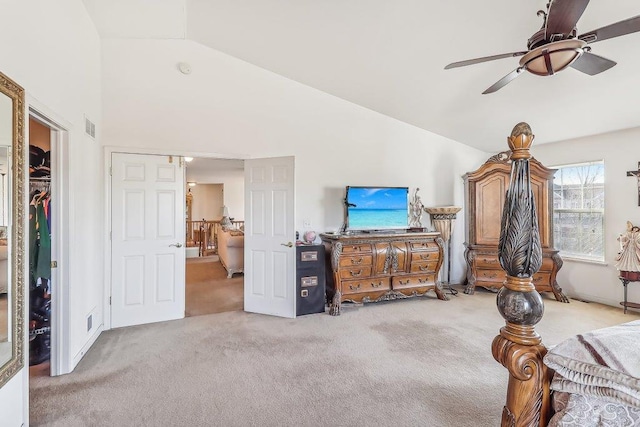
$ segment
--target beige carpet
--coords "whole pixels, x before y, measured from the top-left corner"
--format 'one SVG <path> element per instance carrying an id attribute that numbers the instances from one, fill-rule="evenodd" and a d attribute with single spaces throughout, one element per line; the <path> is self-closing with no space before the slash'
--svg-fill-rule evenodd
<path id="1" fill-rule="evenodd" d="M 227 279 L 227 273 L 219 260 L 218 256 L 208 256 L 210 257 L 188 258 L 186 264 L 186 290 L 185 299 L 186 317 L 195 316 L 225 312 L 243 310 L 244 296 L 243 289 L 244 275 L 235 273 L 231 279 Z"/>
<path id="2" fill-rule="evenodd" d="M 59 426 L 330 426 L 499 426 L 508 372 L 493 360 L 490 350 L 492 340 L 504 323 L 495 307 L 495 294 L 479 290 L 472 296 L 462 294 L 447 301 L 424 298 L 344 308 L 340 317 L 318 314 L 285 319 L 236 311 L 169 322 L 114 330 L 103 333 L 72 374 L 55 378 L 36 378 L 31 381 L 31 424 Z M 621 309 L 574 301 L 564 304 L 545 298 L 546 314 L 538 329 L 547 344 L 554 344 L 573 334 L 640 318 L 637 314 L 623 315 Z"/>

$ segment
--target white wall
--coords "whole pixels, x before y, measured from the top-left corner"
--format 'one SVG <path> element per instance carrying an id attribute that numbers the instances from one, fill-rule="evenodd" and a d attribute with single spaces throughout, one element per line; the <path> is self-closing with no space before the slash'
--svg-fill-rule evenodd
<path id="1" fill-rule="evenodd" d="M 221 214 L 223 203 L 223 184 L 205 184 L 199 183 L 193 187 L 187 187 L 186 191 L 190 191 L 193 197 L 192 202 L 192 220 L 197 221 L 204 219 L 207 220 L 218 220 L 221 218 Z"/>
<path id="2" fill-rule="evenodd" d="M 230 216 L 237 220 L 244 220 L 244 169 L 238 169 L 210 170 L 205 172 L 200 170 L 194 171 L 190 171 L 187 165 L 187 181 L 194 181 L 198 183 L 218 183 L 223 185 L 223 204 L 228 207 Z M 213 219 L 217 219 L 221 216 L 218 212 Z"/>
<path id="3" fill-rule="evenodd" d="M 102 322 L 103 274 L 102 233 L 103 204 L 101 151 L 99 142 L 85 139 L 83 135 L 85 113 L 101 128 L 100 39 L 80 0 L 61 0 L 53 2 L 44 0 L 21 1 L 15 0 L 2 2 L 3 21 L 0 30 L 0 70 L 26 89 L 27 94 L 71 125 L 70 134 L 70 187 L 72 211 L 69 247 L 70 255 L 67 266 L 70 270 L 70 281 L 64 284 L 70 288 L 71 355 L 76 356 Z M 0 410 L 3 425 L 17 426 L 28 421 L 28 369 L 23 369 L 14 380 L 0 390 Z M 94 309 L 94 331 L 86 332 L 86 315 Z"/>
<path id="4" fill-rule="evenodd" d="M 640 159 L 640 128 L 633 129 L 550 144 L 534 145 L 532 152 L 536 158 L 549 167 L 595 160 L 605 160 L 605 217 L 604 232 L 606 265 L 566 260 L 558 275 L 558 283 L 569 296 L 619 307 L 623 292 L 615 266 L 615 257 L 619 249 L 617 236 L 626 230 L 626 221 L 630 221 L 635 225 L 640 223 L 640 208 L 638 204 L 638 182 L 635 178 L 626 176 L 626 171 L 636 170 Z M 630 301 L 640 302 L 640 284 L 633 284 L 628 285 Z"/>
<path id="5" fill-rule="evenodd" d="M 172 152 L 181 151 L 197 158 L 197 153 L 218 153 L 228 158 L 296 156 L 296 225 L 301 233 L 303 219 L 309 220 L 311 230 L 323 231 L 339 229 L 343 220 L 343 199 L 346 185 L 378 185 L 420 187 L 423 203 L 428 206 L 463 203 L 462 174 L 477 168 L 489 155 L 480 151 L 390 118 L 267 71 L 188 40 L 137 40 L 103 39 L 104 139 L 106 145 L 150 148 Z M 456 233 L 454 244 L 457 255 L 453 277 L 462 277 L 463 229 Z M 179 61 L 191 63 L 193 74 L 183 75 L 176 69 Z M 229 187 L 225 186 L 226 195 L 230 194 Z"/>

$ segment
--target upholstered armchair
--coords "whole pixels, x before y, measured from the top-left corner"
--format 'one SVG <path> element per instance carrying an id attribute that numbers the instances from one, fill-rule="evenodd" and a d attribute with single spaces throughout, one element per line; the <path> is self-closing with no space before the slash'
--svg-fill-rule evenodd
<path id="1" fill-rule="evenodd" d="M 217 233 L 218 249 L 218 254 L 221 262 L 227 271 L 228 275 L 227 277 L 231 278 L 234 273 L 243 273 L 244 263 L 244 232 L 237 230 L 223 230 L 220 228 Z"/>

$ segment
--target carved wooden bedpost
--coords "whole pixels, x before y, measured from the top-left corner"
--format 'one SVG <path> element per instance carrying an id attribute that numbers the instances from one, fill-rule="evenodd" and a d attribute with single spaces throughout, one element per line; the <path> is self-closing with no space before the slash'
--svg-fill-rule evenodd
<path id="1" fill-rule="evenodd" d="M 549 391 L 547 378 L 548 372 L 542 361 L 546 351 L 534 326 L 542 319 L 544 308 L 542 299 L 532 283 L 532 276 L 541 266 L 542 254 L 535 203 L 531 187 L 529 171 L 530 147 L 534 137 L 528 124 L 519 122 L 514 128 L 508 140 L 512 153 L 511 177 L 503 211 L 499 244 L 499 259 L 501 266 L 507 273 L 507 277 L 497 296 L 497 306 L 506 323 L 492 343 L 492 352 L 495 359 L 509 370 L 509 379 L 506 403 L 502 416 L 502 426 L 544 426 L 548 423 Z"/>

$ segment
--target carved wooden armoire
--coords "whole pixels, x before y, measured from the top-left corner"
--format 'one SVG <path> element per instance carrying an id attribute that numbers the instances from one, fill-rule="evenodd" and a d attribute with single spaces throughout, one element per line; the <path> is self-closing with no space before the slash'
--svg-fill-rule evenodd
<path id="1" fill-rule="evenodd" d="M 505 199 L 505 194 L 509 184 L 511 166 L 510 151 L 491 156 L 478 170 L 464 175 L 466 201 L 465 205 L 467 222 L 466 230 L 465 257 L 468 269 L 465 293 L 473 295 L 476 285 L 491 289 L 500 289 L 506 276 L 498 261 L 498 246 L 500 234 L 502 211 Z M 533 282 L 538 292 L 552 292 L 558 301 L 569 302 L 556 281 L 556 276 L 563 263 L 557 251 L 553 246 L 553 216 L 552 187 L 555 170 L 547 168 L 532 157 L 530 163 L 531 183 L 537 210 L 541 243 L 543 252 L 543 262 L 541 268 L 533 277 Z"/>

